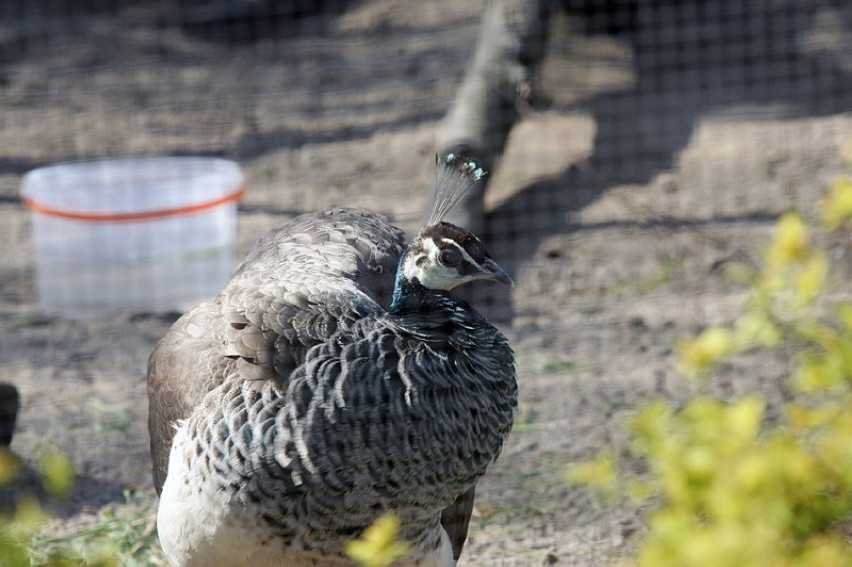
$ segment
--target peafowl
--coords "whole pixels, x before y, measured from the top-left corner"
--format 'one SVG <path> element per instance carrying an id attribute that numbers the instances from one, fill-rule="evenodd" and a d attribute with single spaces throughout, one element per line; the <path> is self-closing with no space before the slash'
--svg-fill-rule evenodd
<path id="1" fill-rule="evenodd" d="M 411 242 L 381 215 L 351 208 L 301 215 L 258 240 L 218 296 L 183 315 L 154 349 L 148 364 L 149 429 L 155 488 L 160 494 L 158 529 L 162 546 L 172 565 L 353 566 L 344 549 L 381 515 L 392 512 L 400 522 L 399 539 L 409 543 L 411 552 L 393 566 L 448 567 L 456 564 L 466 540 L 476 482 L 497 457 L 511 428 L 518 395 L 513 352 L 506 338 L 467 304 L 452 297 L 450 289 L 477 279 L 513 283 L 475 235 L 442 219 L 484 173 L 474 160 L 452 154 L 439 159 L 435 202 L 429 220 Z"/>

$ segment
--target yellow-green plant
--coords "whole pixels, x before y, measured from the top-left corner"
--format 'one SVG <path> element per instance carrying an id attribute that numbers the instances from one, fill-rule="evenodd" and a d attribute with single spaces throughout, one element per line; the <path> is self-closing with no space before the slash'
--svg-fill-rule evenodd
<path id="1" fill-rule="evenodd" d="M 361 538 L 349 542 L 346 547 L 346 553 L 354 560 L 364 567 L 386 567 L 398 559 L 403 557 L 410 552 L 410 545 L 397 539 L 399 528 L 399 521 L 394 514 L 384 514 L 365 530 Z"/>
<path id="2" fill-rule="evenodd" d="M 647 461 L 648 472 L 637 477 L 619 473 L 614 449 L 604 449 L 596 459 L 574 466 L 568 478 L 638 500 L 647 510 L 648 534 L 639 542 L 633 562 L 638 566 L 739 567 L 852 567 L 852 300 L 831 300 L 827 290 L 828 256 L 813 244 L 809 229 L 799 214 L 790 211 L 780 218 L 760 270 L 750 276 L 750 294 L 744 311 L 732 325 L 712 327 L 677 346 L 683 372 L 707 376 L 725 357 L 757 349 L 794 351 L 795 367 L 787 387 L 790 393 L 778 419 L 766 420 L 766 399 L 754 394 L 727 402 L 705 395 L 692 398 L 680 407 L 662 400 L 643 407 L 633 421 L 631 452 Z M 841 231 L 852 221 L 852 179 L 837 179 L 819 208 L 824 228 Z"/>
<path id="3" fill-rule="evenodd" d="M 136 561 L 140 544 L 149 544 L 152 537 L 147 539 L 138 533 L 141 519 L 119 521 L 114 518 L 86 531 L 63 537 L 49 537 L 41 533 L 49 517 L 34 494 L 18 494 L 13 509 L 0 513 L 0 567 L 114 567 L 118 565 L 134 565 L 151 564 Z M 38 473 L 43 493 L 52 498 L 64 498 L 73 486 L 75 475 L 71 464 L 66 455 L 52 445 L 45 445 L 38 454 Z M 21 460 L 6 449 L 0 449 L 0 488 L 7 487 L 16 481 L 21 469 Z M 136 546 L 131 552 L 122 553 L 124 543 Z M 132 537 L 133 542 L 127 543 L 121 538 Z"/>
<path id="4" fill-rule="evenodd" d="M 35 497 L 31 495 L 21 495 L 14 505 L 14 510 L 0 514 L 0 567 L 29 567 L 32 563 L 30 554 L 33 539 L 47 518 Z M 74 476 L 72 467 L 66 457 L 53 446 L 45 446 L 40 453 L 39 470 L 43 488 L 48 495 L 59 496 L 67 492 L 73 482 Z M 19 474 L 21 467 L 19 459 L 5 448 L 0 450 L 0 488 L 9 485 L 15 481 Z"/>

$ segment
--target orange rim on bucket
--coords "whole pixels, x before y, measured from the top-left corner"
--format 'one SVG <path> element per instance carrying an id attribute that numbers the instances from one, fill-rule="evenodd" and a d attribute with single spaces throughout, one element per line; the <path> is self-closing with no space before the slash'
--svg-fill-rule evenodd
<path id="1" fill-rule="evenodd" d="M 244 186 L 240 186 L 235 192 L 218 198 L 190 205 L 168 209 L 123 213 L 105 213 L 69 211 L 44 205 L 28 197 L 21 196 L 21 200 L 31 209 L 40 214 L 70 219 L 97 222 L 125 222 L 155 219 L 196 213 L 238 200 L 243 196 L 245 190 Z"/>

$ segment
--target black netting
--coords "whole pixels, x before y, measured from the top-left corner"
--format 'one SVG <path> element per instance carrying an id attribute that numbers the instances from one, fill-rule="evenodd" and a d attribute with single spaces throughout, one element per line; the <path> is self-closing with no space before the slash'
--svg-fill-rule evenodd
<path id="1" fill-rule="evenodd" d="M 378 211 L 412 234 L 424 217 L 433 192 L 435 152 L 464 145 L 490 166 L 486 189 L 460 207 L 456 221 L 476 229 L 492 254 L 514 277 L 516 288 L 474 284 L 463 296 L 504 328 L 517 350 L 521 389 L 520 422 L 501 458 L 481 484 L 464 565 L 605 564 L 628 551 L 639 526 L 630 512 L 605 508 L 587 492 L 562 482 L 564 465 L 623 435 L 621 421 L 642 399 L 680 393 L 672 342 L 712 323 L 729 321 L 742 304 L 743 290 L 726 275 L 729 265 L 755 262 L 778 214 L 795 207 L 811 219 L 829 181 L 845 169 L 852 135 L 852 5 L 833 0 L 673 0 L 455 1 L 329 0 L 8 0 L 0 2 L 0 297 L 0 381 L 15 384 L 23 397 L 13 448 L 31 464 L 46 440 L 68 452 L 80 476 L 71 498 L 59 506 L 69 530 L 100 522 L 90 510 L 123 502 L 122 489 L 139 490 L 122 513 L 152 518 L 157 502 L 149 487 L 144 374 L 147 356 L 181 309 L 222 284 L 228 269 L 262 233 L 300 213 L 347 205 Z M 178 222 L 147 233 L 123 230 L 140 219 L 109 219 L 92 238 L 77 235 L 73 217 L 49 229 L 61 248 L 49 269 L 37 265 L 35 212 L 19 200 L 25 173 L 60 162 L 145 156 L 203 156 L 235 161 L 245 177 L 245 193 L 236 208 L 236 231 L 194 245 L 196 230 Z M 725 371 L 775 395 L 773 380 L 789 361 L 766 360 Z M 115 277 L 91 269 L 115 250 L 127 248 L 149 266 L 142 275 L 120 266 Z M 117 308 L 75 316 L 45 309 L 38 292 L 56 294 L 60 305 L 104 301 Z M 850 242 L 840 237 L 831 248 L 841 291 L 848 293 Z M 238 190 L 207 195 L 207 178 L 187 183 L 203 203 Z M 186 270 L 187 288 L 150 273 Z M 171 260 L 163 243 L 186 246 Z M 118 207 L 148 210 L 145 198 Z M 154 209 L 188 206 L 165 198 Z M 154 304 L 129 301 L 152 296 Z"/>

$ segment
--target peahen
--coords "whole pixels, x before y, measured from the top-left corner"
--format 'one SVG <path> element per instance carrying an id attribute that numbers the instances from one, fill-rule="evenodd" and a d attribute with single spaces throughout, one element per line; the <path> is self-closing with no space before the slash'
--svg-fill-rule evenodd
<path id="1" fill-rule="evenodd" d="M 299 216 L 258 240 L 219 295 L 182 316 L 153 351 L 148 364 L 149 427 L 155 486 L 160 494 L 158 529 L 164 551 L 174 565 L 353 566 L 343 548 L 383 514 L 392 512 L 400 521 L 399 538 L 411 544 L 411 553 L 393 565 L 447 567 L 455 565 L 466 539 L 476 482 L 497 457 L 512 426 L 517 390 L 513 353 L 505 337 L 467 304 L 454 299 L 449 289 L 480 278 L 511 284 L 511 279 L 488 254 L 477 236 L 442 219 L 484 172 L 470 159 L 451 154 L 439 160 L 435 203 L 429 221 L 407 246 L 402 232 L 376 213 L 344 208 Z"/>

